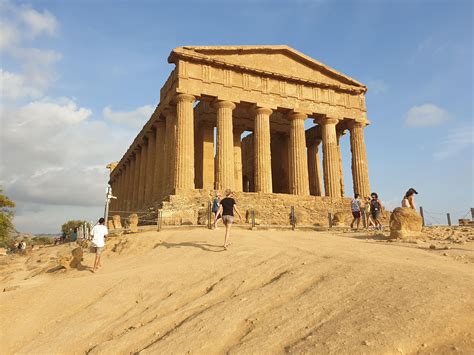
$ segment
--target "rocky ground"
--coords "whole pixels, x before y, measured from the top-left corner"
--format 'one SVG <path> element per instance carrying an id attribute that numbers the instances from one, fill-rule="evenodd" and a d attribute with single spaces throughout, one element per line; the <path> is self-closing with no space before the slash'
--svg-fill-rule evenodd
<path id="1" fill-rule="evenodd" d="M 103 259 L 103 266 L 96 275 L 90 272 L 94 255 L 86 250 L 82 264 L 76 269 L 64 269 L 57 264 L 77 246 L 72 244 L 39 248 L 23 256 L 0 257 L 0 305 L 0 328 L 2 353 L 190 353 L 194 354 L 249 353 L 349 353 L 353 354 L 432 353 L 474 353 L 474 297 L 474 236 L 470 227 L 434 227 L 424 229 L 422 237 L 407 241 L 390 240 L 387 231 L 356 232 L 342 229 L 329 232 L 234 229 L 233 244 L 227 252 L 222 249 L 223 230 L 191 229 L 175 229 L 110 238 Z"/>

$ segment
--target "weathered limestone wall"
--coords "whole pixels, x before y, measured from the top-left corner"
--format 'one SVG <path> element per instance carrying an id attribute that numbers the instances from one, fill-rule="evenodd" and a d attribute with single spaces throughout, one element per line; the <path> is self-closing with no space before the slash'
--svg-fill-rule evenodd
<path id="1" fill-rule="evenodd" d="M 343 212 L 347 224 L 350 223 L 351 216 L 350 209 L 350 198 L 335 198 L 316 196 L 301 196 L 286 194 L 260 193 L 243 193 L 239 192 L 234 195 L 238 206 L 244 218 L 249 211 L 255 210 L 256 214 L 256 219 L 259 224 L 284 225 L 290 225 L 289 217 L 291 206 L 295 206 L 295 213 L 298 225 L 321 226 L 329 226 L 328 213 Z M 195 190 L 188 193 L 170 196 L 168 201 L 163 202 L 162 210 L 163 224 L 192 224 L 205 223 L 208 203 L 215 194 L 214 190 Z"/>

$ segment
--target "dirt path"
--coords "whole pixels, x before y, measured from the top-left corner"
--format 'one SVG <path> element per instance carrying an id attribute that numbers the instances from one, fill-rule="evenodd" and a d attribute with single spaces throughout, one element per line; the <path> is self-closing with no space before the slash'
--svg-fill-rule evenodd
<path id="1" fill-rule="evenodd" d="M 182 229 L 111 239 L 104 254 L 103 267 L 96 275 L 86 270 L 58 271 L 54 269 L 54 258 L 69 251 L 73 247 L 65 246 L 39 249 L 28 257 L 4 259 L 0 272 L 0 288 L 19 287 L 0 294 L 0 318 L 2 353 L 127 353 L 134 352 L 171 354 L 272 353 L 472 353 L 474 349 L 474 303 L 473 242 L 457 246 L 462 250 L 444 252 L 415 244 L 386 242 L 383 238 L 366 240 L 367 236 L 353 233 L 334 235 L 324 232 L 290 232 L 234 230 L 232 247 L 227 251 L 222 250 L 223 231 L 193 230 Z M 84 264 L 92 265 L 93 255 L 86 252 Z"/>

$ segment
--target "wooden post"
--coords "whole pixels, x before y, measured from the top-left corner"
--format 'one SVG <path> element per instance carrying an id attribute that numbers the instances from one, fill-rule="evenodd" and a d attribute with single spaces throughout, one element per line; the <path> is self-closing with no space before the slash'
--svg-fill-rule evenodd
<path id="1" fill-rule="evenodd" d="M 251 212 L 251 222 L 252 220 L 251 224 L 253 230 L 255 227 L 255 212 L 253 209 Z"/>
<path id="2" fill-rule="evenodd" d="M 474 208 L 471 208 L 471 220 L 474 220 Z"/>
<path id="3" fill-rule="evenodd" d="M 422 226 L 425 226 L 425 221 L 423 212 L 423 208 L 424 207 L 420 206 L 420 214 L 422 218 Z"/>
<path id="4" fill-rule="evenodd" d="M 329 211 L 328 215 L 329 227 L 330 228 L 332 228 L 332 215 Z"/>
<path id="5" fill-rule="evenodd" d="M 452 224 L 451 225 L 451 220 L 450 213 L 447 213 L 447 215 L 448 225 L 451 226 Z"/>

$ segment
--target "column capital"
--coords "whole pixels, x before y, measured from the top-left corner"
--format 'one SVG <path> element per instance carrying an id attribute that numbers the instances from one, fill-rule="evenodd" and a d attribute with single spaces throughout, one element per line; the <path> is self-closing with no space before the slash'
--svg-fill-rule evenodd
<path id="1" fill-rule="evenodd" d="M 347 122 L 347 127 L 348 125 L 349 129 L 358 128 L 363 128 L 371 123 L 368 121 L 364 121 L 350 120 L 348 121 Z"/>
<path id="2" fill-rule="evenodd" d="M 308 118 L 306 114 L 305 113 L 297 112 L 294 111 L 289 114 L 288 115 L 288 119 L 291 120 L 304 120 Z"/>
<path id="3" fill-rule="evenodd" d="M 187 94 L 177 94 L 175 97 L 175 101 L 178 102 L 189 102 L 193 103 L 195 101 L 195 97 L 193 95 Z"/>
<path id="4" fill-rule="evenodd" d="M 176 106 L 168 106 L 164 108 L 163 113 L 163 114 L 167 120 L 170 116 L 175 116 L 176 114 Z"/>
<path id="5" fill-rule="evenodd" d="M 217 109 L 222 108 L 229 108 L 233 111 L 236 107 L 235 103 L 231 102 L 232 101 L 220 100 L 215 100 L 214 102 L 213 100 L 212 106 Z"/>
<path id="6" fill-rule="evenodd" d="M 328 116 L 321 118 L 316 118 L 314 121 L 320 125 L 327 125 L 334 124 L 334 125 L 341 121 L 339 118 L 333 117 L 326 117 Z"/>
<path id="7" fill-rule="evenodd" d="M 263 114 L 268 115 L 268 116 L 272 114 L 273 110 L 269 108 L 266 107 L 261 107 L 257 106 L 253 107 L 254 114 Z"/>

